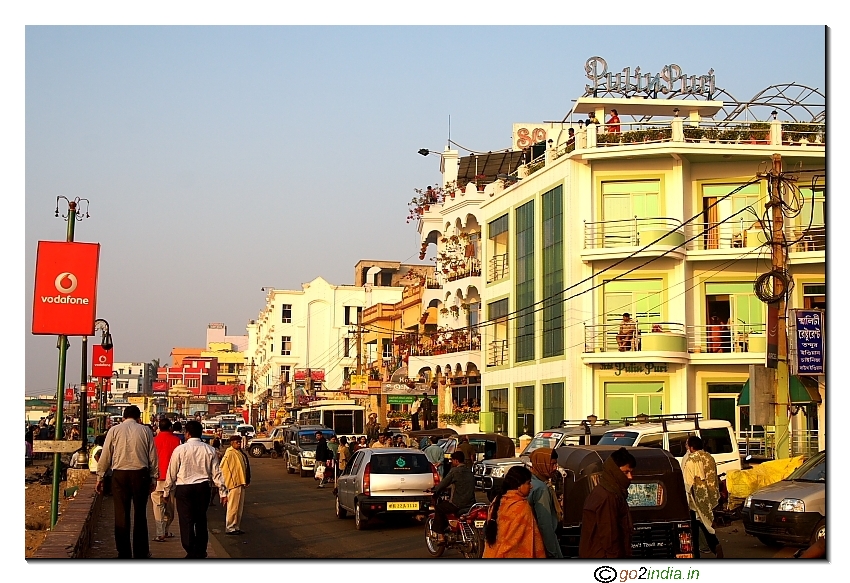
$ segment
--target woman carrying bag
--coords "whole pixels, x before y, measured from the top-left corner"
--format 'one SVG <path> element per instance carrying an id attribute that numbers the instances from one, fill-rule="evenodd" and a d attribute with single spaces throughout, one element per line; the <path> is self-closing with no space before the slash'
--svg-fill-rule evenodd
<path id="1" fill-rule="evenodd" d="M 503 481 L 502 492 L 492 502 L 484 530 L 485 540 L 485 549 L 482 558 L 546 558 L 546 550 L 531 507 L 528 502 L 528 497 L 531 491 L 531 471 L 523 466 L 512 466 Z"/>

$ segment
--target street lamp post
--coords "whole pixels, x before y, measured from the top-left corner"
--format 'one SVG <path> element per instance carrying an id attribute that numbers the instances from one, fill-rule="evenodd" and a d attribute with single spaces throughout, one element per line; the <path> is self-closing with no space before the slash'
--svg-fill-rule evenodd
<path id="1" fill-rule="evenodd" d="M 101 434 L 105 429 L 105 418 L 106 400 L 104 395 L 103 382 L 103 377 L 98 377 L 98 390 L 95 398 L 98 400 L 99 407 L 98 414 L 99 412 L 98 429 Z M 101 341 L 101 346 L 106 350 L 111 350 L 113 347 L 113 340 L 110 331 L 110 327 L 108 321 L 99 318 L 95 320 L 95 331 L 99 330 L 102 332 Z"/>

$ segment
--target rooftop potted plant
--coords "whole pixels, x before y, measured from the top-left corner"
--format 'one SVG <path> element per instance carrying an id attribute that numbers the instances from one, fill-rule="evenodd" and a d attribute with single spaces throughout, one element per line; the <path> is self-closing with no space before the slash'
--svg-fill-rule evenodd
<path id="1" fill-rule="evenodd" d="M 769 143 L 768 138 L 770 127 L 770 123 L 759 122 L 754 123 L 750 123 L 748 130 L 750 143 L 765 144 Z"/>

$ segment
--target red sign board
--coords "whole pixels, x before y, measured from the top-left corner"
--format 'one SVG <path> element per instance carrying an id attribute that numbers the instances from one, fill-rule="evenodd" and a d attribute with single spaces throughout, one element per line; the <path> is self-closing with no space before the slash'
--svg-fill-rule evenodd
<path id="1" fill-rule="evenodd" d="M 34 292 L 32 333 L 38 335 L 94 336 L 94 325 L 96 310 L 98 267 L 100 244 L 94 243 L 39 241 L 38 245 Z"/>
<path id="2" fill-rule="evenodd" d="M 315 381 L 325 381 L 325 373 L 324 369 L 311 369 L 311 379 Z"/>
<path id="3" fill-rule="evenodd" d="M 302 380 L 302 381 L 306 379 L 308 375 L 308 369 L 295 369 L 294 372 L 294 380 L 299 381 L 297 380 Z"/>
<path id="4" fill-rule="evenodd" d="M 97 391 L 96 384 L 94 383 L 87 383 L 87 396 L 90 397 L 94 397 L 97 395 Z"/>
<path id="5" fill-rule="evenodd" d="M 66 402 L 70 402 L 74 401 L 75 397 L 75 392 L 73 388 L 68 388 L 70 389 L 66 389 L 64 399 Z"/>
<path id="6" fill-rule="evenodd" d="M 112 377 L 113 371 L 113 350 L 104 348 L 98 344 L 94 344 L 92 348 L 92 376 L 105 378 Z"/>

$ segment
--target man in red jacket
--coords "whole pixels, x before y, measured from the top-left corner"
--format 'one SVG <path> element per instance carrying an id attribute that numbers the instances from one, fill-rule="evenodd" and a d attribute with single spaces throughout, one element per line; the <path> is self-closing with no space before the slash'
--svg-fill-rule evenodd
<path id="1" fill-rule="evenodd" d="M 164 498 L 163 493 L 168 467 L 173 451 L 181 442 L 180 438 L 173 434 L 171 421 L 164 417 L 159 423 L 159 431 L 154 439 L 154 443 L 160 462 L 156 488 L 151 494 L 156 531 L 156 536 L 153 540 L 157 542 L 163 542 L 168 538 L 174 537 L 172 533 L 168 532 L 168 528 L 173 521 L 175 512 L 173 497 Z"/>

